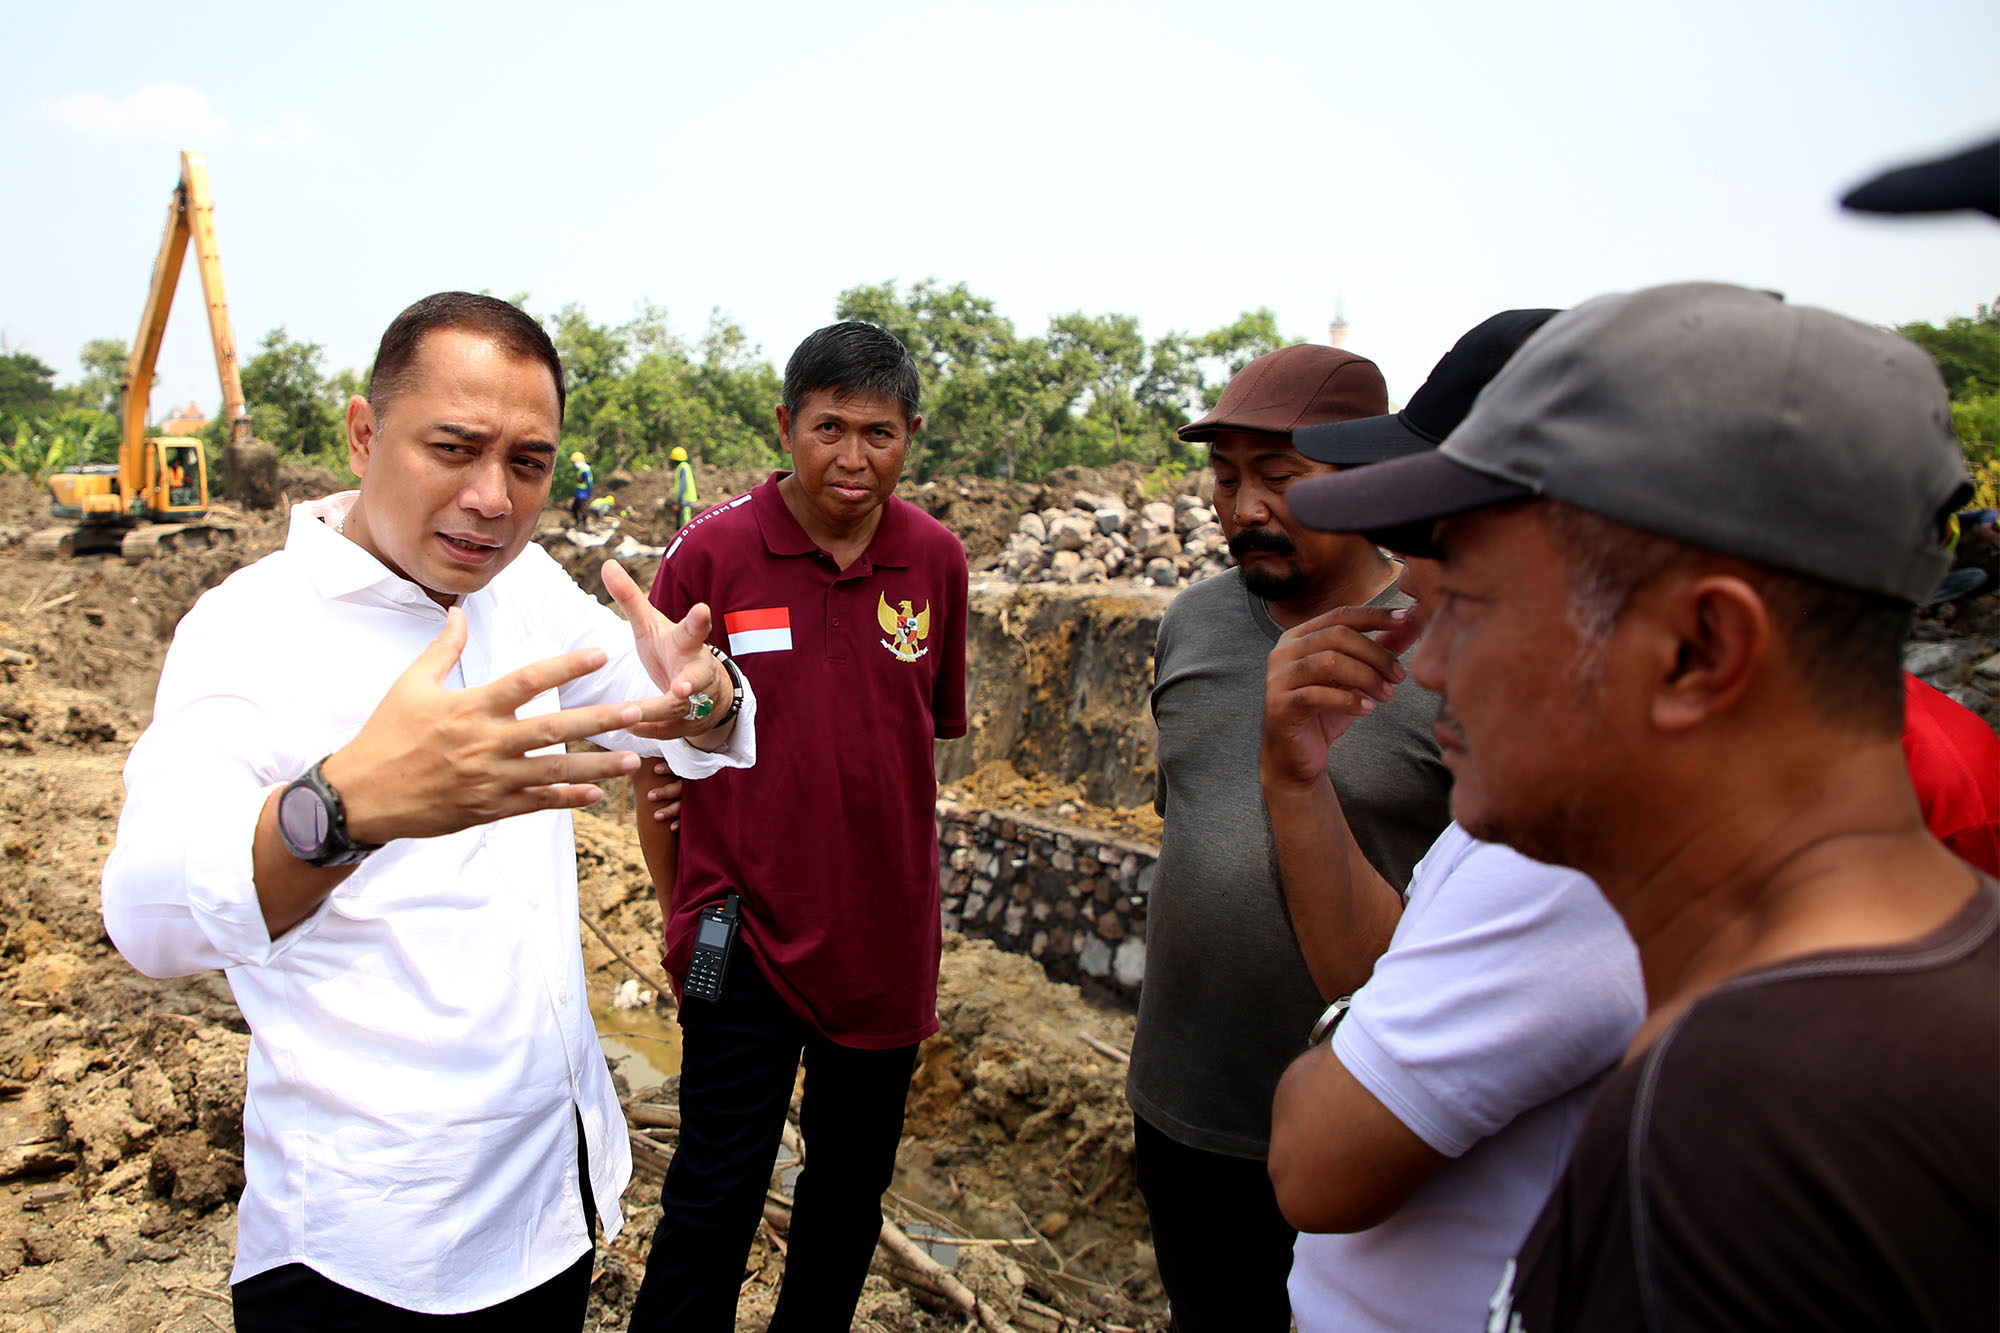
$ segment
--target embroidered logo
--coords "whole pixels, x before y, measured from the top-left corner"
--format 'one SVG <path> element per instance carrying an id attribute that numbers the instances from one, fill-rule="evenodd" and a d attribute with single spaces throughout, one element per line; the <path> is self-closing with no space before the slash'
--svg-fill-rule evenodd
<path id="1" fill-rule="evenodd" d="M 883 593 L 878 600 L 878 621 L 882 630 L 891 637 L 878 641 L 901 661 L 914 662 L 928 653 L 929 649 L 918 644 L 929 635 L 931 614 L 929 604 L 920 612 L 914 612 L 910 600 L 901 600 L 893 610 Z"/>

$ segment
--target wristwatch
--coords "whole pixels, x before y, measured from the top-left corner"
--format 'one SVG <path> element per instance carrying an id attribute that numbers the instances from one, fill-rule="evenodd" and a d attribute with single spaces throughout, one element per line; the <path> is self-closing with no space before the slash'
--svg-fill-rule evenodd
<path id="1" fill-rule="evenodd" d="M 1346 995 L 1335 999 L 1324 1011 L 1311 1030 L 1308 1041 L 1308 1048 L 1315 1047 L 1328 1038 L 1351 1007 L 1352 995 Z"/>
<path id="2" fill-rule="evenodd" d="M 721 650 L 709 644 L 709 650 L 725 669 L 732 682 L 732 700 L 730 706 L 714 723 L 710 730 L 718 730 L 731 724 L 741 711 L 746 688 L 745 678 L 736 663 Z"/>
<path id="3" fill-rule="evenodd" d="M 324 759 L 314 764 L 305 775 L 288 785 L 280 795 L 277 816 L 278 828 L 291 854 L 304 863 L 320 867 L 337 867 L 357 864 L 381 846 L 356 842 L 347 832 L 344 805 L 338 792 L 327 782 L 322 771 Z"/>

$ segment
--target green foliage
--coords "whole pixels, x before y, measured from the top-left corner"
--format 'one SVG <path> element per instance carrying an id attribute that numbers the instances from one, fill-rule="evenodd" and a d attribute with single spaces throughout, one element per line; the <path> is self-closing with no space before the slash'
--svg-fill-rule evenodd
<path id="1" fill-rule="evenodd" d="M 1043 337 L 1021 338 L 989 300 L 971 294 L 962 283 L 946 287 L 926 279 L 899 296 L 894 282 L 854 288 L 840 294 L 835 316 L 873 322 L 896 334 L 912 350 L 923 380 L 925 421 L 910 468 L 919 480 L 952 471 L 1011 478 L 1038 477 L 1061 466 L 1104 464 L 1122 459 L 1186 467 L 1200 455 L 1177 439 L 1176 430 L 1218 397 L 1227 378 L 1253 357 L 1286 344 L 1269 309 L 1247 312 L 1230 325 L 1197 338 L 1172 331 L 1148 347 L 1134 317 L 1073 312 L 1055 317 Z"/>
<path id="2" fill-rule="evenodd" d="M 115 338 L 100 338 L 87 341 L 78 353 L 84 371 L 77 383 L 69 388 L 79 406 L 116 414 L 121 408 L 122 390 L 129 353 L 126 341 Z"/>
<path id="3" fill-rule="evenodd" d="M 1941 328 L 1922 322 L 1901 325 L 1894 331 L 1926 348 L 1943 371 L 1949 395 L 1955 403 L 1974 395 L 2000 392 L 2000 300 L 1994 306 L 1980 305 L 1974 318 L 1953 317 Z"/>
<path id="4" fill-rule="evenodd" d="M 778 377 L 739 327 L 713 311 L 700 348 L 691 348 L 668 330 L 664 310 L 647 305 L 631 320 L 619 326 L 593 324 L 579 306 L 570 305 L 546 321 L 563 361 L 568 398 L 564 426 L 565 449 L 553 483 L 558 495 L 574 484 L 568 453 L 582 451 L 599 477 L 619 468 L 647 469 L 664 466 L 673 447 L 686 448 L 691 457 L 719 466 L 775 466 L 780 459 L 771 412 L 779 397 Z"/>
<path id="5" fill-rule="evenodd" d="M 1203 453 L 1178 441 L 1177 430 L 1215 401 L 1228 377 L 1254 357 L 1286 344 L 1271 311 L 1259 308 L 1205 335 L 1172 331 L 1148 345 L 1131 315 L 1072 312 L 1054 317 L 1040 336 L 1023 337 L 989 300 L 958 284 L 925 279 L 901 291 L 895 282 L 854 287 L 838 295 L 835 316 L 873 321 L 895 333 L 912 351 L 922 380 L 923 416 L 909 471 L 918 481 L 951 472 L 1030 479 L 1067 465 L 1136 460 L 1152 469 L 1149 493 L 1168 494 Z M 559 497 L 575 484 L 570 452 L 584 453 L 602 484 L 613 470 L 662 468 L 675 447 L 710 465 L 764 468 L 784 465 L 773 413 L 782 393 L 780 372 L 739 326 L 714 310 L 698 343 L 675 335 L 660 307 L 644 306 L 622 324 L 597 323 L 574 303 L 541 318 L 563 358 L 567 398 L 563 448 L 551 484 Z M 50 450 L 114 449 L 118 390 L 128 350 L 121 340 L 97 338 L 84 346 L 79 383 L 57 389 L 50 368 L 22 353 L 0 356 L 0 469 L 42 470 Z M 268 333 L 241 373 L 253 431 L 286 458 L 324 466 L 348 479 L 345 404 L 366 389 L 367 370 L 326 370 L 321 345 L 292 338 L 282 326 Z M 229 428 L 220 411 L 203 434 L 218 482 Z M 98 432 L 58 411 L 65 405 L 114 413 Z M 26 413 L 36 419 L 15 429 L 7 419 Z M 517 293 L 511 303 L 526 310 L 528 294 Z"/>
<path id="6" fill-rule="evenodd" d="M 2000 507 L 2000 391 L 1972 394 L 1952 404 L 1953 427 L 1964 449 L 1977 492 L 1973 507 Z"/>
<path id="7" fill-rule="evenodd" d="M 253 435 L 275 446 L 281 455 L 340 470 L 346 465 L 345 400 L 339 385 L 322 370 L 323 347 L 319 344 L 293 340 L 282 325 L 265 335 L 260 351 L 243 366 L 241 376 L 246 401 L 250 408 Z M 227 443 L 227 425 L 218 411 L 208 433 L 212 445 Z"/>
<path id="8" fill-rule="evenodd" d="M 1188 463 L 1180 460 L 1169 460 L 1156 467 L 1140 485 L 1141 496 L 1149 500 L 1163 500 L 1177 493 L 1189 469 Z"/>
<path id="9" fill-rule="evenodd" d="M 32 355 L 24 352 L 0 353 L 0 422 L 32 413 L 47 410 L 55 403 L 54 370 Z"/>
<path id="10" fill-rule="evenodd" d="M 1940 365 L 1952 403 L 1952 422 L 1977 489 L 1976 506 L 2000 506 L 2000 300 L 1993 305 L 1978 305 L 1975 318 L 1950 318 L 1942 328 L 1923 322 L 1901 325 L 1894 331 L 1924 347 Z"/>
<path id="11" fill-rule="evenodd" d="M 89 409 L 71 408 L 49 416 L 18 419 L 0 440 L 0 472 L 28 475 L 38 486 L 55 472 L 90 463 L 114 463 L 119 435 L 116 416 Z"/>

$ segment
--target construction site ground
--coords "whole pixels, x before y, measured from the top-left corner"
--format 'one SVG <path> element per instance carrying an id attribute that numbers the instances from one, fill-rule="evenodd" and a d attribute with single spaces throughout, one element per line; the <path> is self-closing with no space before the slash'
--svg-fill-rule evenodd
<path id="1" fill-rule="evenodd" d="M 147 719 L 160 664 L 177 621 L 200 593 L 283 541 L 285 513 L 242 514 L 239 540 L 228 548 L 170 552 L 131 566 L 114 557 L 55 562 L 25 556 L 20 542 L 48 522 L 46 496 L 21 477 L 0 476 L 0 1329 L 191 1333 L 230 1326 L 228 1284 L 241 1179 L 241 1106 L 248 1035 L 221 974 L 154 982 L 129 969 L 103 935 L 97 881 L 117 827 L 122 760 Z M 1131 1166 L 1132 1132 L 1119 1053 L 1130 1049 L 1132 1018 L 1049 982 L 1031 960 L 947 937 L 938 1005 L 942 1029 L 921 1051 L 889 1215 L 912 1238 L 941 1237 L 930 1249 L 983 1304 L 984 1317 L 1025 1330 L 1163 1328 L 1166 1316 Z M 590 1326 L 623 1327 L 656 1217 L 659 1167 L 671 1149 L 675 1026 L 669 1001 L 614 1008 L 622 982 L 657 991 L 659 915 L 630 825 L 628 793 L 576 818 L 581 912 L 611 946 L 580 924 L 594 1007 L 634 1115 L 636 1169 L 622 1235 L 599 1248 Z M 1165 592 L 1128 586 L 1019 592 L 1084 600 L 1071 618 L 1042 620 L 1052 602 L 1007 601 L 995 617 L 1020 654 L 1027 712 L 1064 721 L 1052 702 L 1077 640 L 1097 642 L 1092 670 L 1138 676 L 1141 713 L 1150 639 L 1099 622 L 1156 618 Z M 948 785 L 958 799 L 1157 839 L 1159 823 L 1143 800 L 1091 801 L 1088 773 L 1049 771 L 1032 756 L 1064 753 L 1053 731 L 1027 733 L 1007 755 L 974 749 Z M 991 569 L 1022 511 L 1065 503 L 1076 489 L 1137 497 L 1146 474 L 1131 466 L 1025 484 L 950 479 L 903 490 L 959 533 L 975 570 Z M 964 1329 L 969 1317 L 896 1263 L 899 1276 L 870 1276 L 855 1327 L 882 1330 Z M 672 539 L 665 473 L 605 478 L 618 499 L 619 533 L 648 548 Z M 764 1327 L 782 1270 L 784 1208 L 775 1202 L 745 1274 L 739 1327 Z M 571 546 L 554 509 L 544 515 L 544 541 L 593 593 L 606 550 Z M 1104 718 L 1109 774 L 1126 784 L 1134 772 L 1132 718 Z M 287 468 L 283 485 L 292 501 L 339 488 L 325 470 Z M 2000 598 L 1984 598 L 1949 634 L 2000 635 Z M 705 502 L 742 492 L 762 474 L 699 470 Z M 1002 705 L 974 698 L 974 716 L 997 726 Z M 625 561 L 643 584 L 656 562 L 638 554 Z"/>
<path id="2" fill-rule="evenodd" d="M 116 829 L 124 755 L 147 721 L 159 667 L 176 622 L 200 593 L 284 540 L 284 513 L 249 514 L 233 547 L 168 553 L 131 566 L 113 557 L 56 562 L 28 558 L 20 540 L 47 523 L 46 496 L 17 476 L 0 477 L 0 1182 L 0 1329 L 187 1333 L 231 1326 L 228 1287 L 241 1179 L 241 1111 L 247 1031 L 220 973 L 156 982 L 127 967 L 103 934 L 97 882 Z M 942 1031 L 922 1048 L 889 1215 L 950 1269 L 994 1317 L 1024 1329 L 1163 1327 L 1165 1313 L 1131 1169 L 1132 1132 L 1118 1053 L 1130 1047 L 1132 1019 L 1046 980 L 1034 962 L 954 937 L 947 938 L 939 1000 Z M 619 792 L 576 819 L 581 911 L 642 973 L 658 966 L 659 915 L 627 815 L 630 796 Z M 626 1096 L 644 1106 L 672 1105 L 675 1087 L 647 1089 L 674 1060 L 671 1000 L 614 1010 L 612 992 L 635 971 L 580 927 L 594 1004 Z M 638 1170 L 624 1200 L 626 1230 L 599 1250 L 589 1326 L 623 1327 L 657 1213 L 658 1172 L 673 1131 L 636 1123 Z M 973 549 L 996 552 L 1039 486 L 952 482 L 949 497 L 927 496 Z M 855 1326 L 887 1330 L 962 1329 L 968 1316 L 909 1281 L 872 1275 Z M 782 1274 L 783 1210 L 755 1241 L 741 1303 L 740 1327 L 762 1328 Z M 1012 806 L 1076 806 L 1080 792 L 1058 775 L 1026 778 L 1001 765 L 959 786 Z M 672 535 L 658 505 L 665 477 L 615 478 L 625 535 L 657 547 Z M 554 510 L 544 516 L 550 544 L 594 591 L 603 550 L 565 552 Z M 293 501 L 339 487 L 324 470 L 288 468 L 284 484 Z M 702 472 L 705 502 L 761 478 Z M 631 559 L 634 575 L 650 578 L 652 560 Z"/>

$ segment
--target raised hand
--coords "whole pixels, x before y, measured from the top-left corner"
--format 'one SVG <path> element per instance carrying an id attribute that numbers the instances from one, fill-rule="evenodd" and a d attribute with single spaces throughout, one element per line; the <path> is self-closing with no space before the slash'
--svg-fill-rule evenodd
<path id="1" fill-rule="evenodd" d="M 349 833 L 360 842 L 382 843 L 399 838 L 438 836 L 532 810 L 583 807 L 603 797 L 595 780 L 632 773 L 640 763 L 630 752 L 527 754 L 532 750 L 677 716 L 685 703 L 668 695 L 644 701 L 586 706 L 517 720 L 516 712 L 535 697 L 603 666 L 607 656 L 599 649 L 580 650 L 543 659 L 482 686 L 454 691 L 444 685 L 464 648 L 467 632 L 462 610 L 448 609 L 445 628 L 392 686 L 356 736 L 327 759 L 322 771 L 345 803 Z"/>
<path id="2" fill-rule="evenodd" d="M 705 644 L 712 622 L 708 605 L 697 602 L 679 623 L 665 617 L 651 602 L 618 561 L 606 561 L 600 571 L 606 588 L 631 625 L 637 654 L 658 688 L 682 705 L 697 692 L 707 694 L 714 702 L 713 713 L 726 712 L 733 698 L 729 676 Z M 687 721 L 678 710 L 667 720 L 634 727 L 634 734 L 653 739 L 685 738 L 713 730 L 715 724 L 707 719 Z"/>
<path id="3" fill-rule="evenodd" d="M 1410 608 L 1340 607 L 1287 630 L 1268 656 L 1261 768 L 1266 779 L 1303 784 L 1319 781 L 1325 772 L 1330 747 L 1355 721 L 1389 699 L 1407 673 L 1397 658 L 1415 639 L 1419 626 Z"/>

